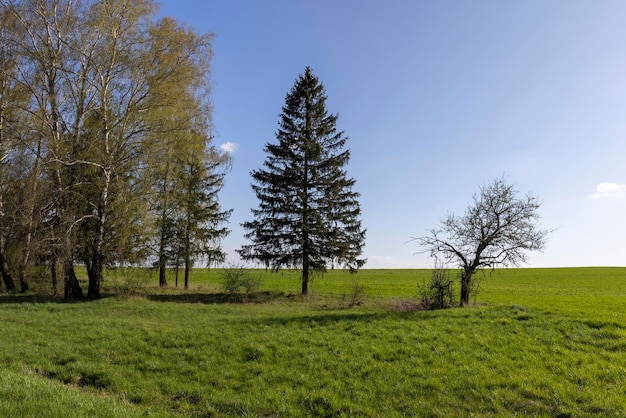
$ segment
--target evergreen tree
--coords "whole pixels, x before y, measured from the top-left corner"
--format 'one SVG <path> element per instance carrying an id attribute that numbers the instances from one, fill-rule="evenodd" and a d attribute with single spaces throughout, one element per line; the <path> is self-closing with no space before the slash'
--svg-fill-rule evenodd
<path id="1" fill-rule="evenodd" d="M 221 241 L 230 232 L 225 226 L 233 210 L 223 210 L 219 203 L 217 194 L 223 188 L 226 171 L 230 166 L 230 158 L 227 154 L 219 153 L 212 146 L 207 149 L 189 153 L 184 168 L 185 176 L 176 197 L 181 204 L 181 215 L 175 224 L 178 228 L 177 234 L 182 240 L 177 246 L 184 264 L 184 288 L 188 288 L 191 270 L 197 258 L 201 257 L 206 259 L 208 268 L 213 263 L 221 262 L 226 258 L 221 246 Z"/>
<path id="2" fill-rule="evenodd" d="M 253 209 L 254 220 L 241 224 L 247 231 L 245 236 L 253 242 L 244 246 L 238 251 L 243 259 L 258 261 L 276 270 L 283 266 L 302 268 L 302 294 L 308 294 L 309 275 L 311 271 L 324 271 L 329 264 L 337 264 L 355 271 L 364 264 L 365 260 L 360 258 L 365 238 L 365 231 L 361 226 L 358 193 L 352 190 L 356 180 L 348 178 L 345 169 L 350 156 L 349 150 L 344 149 L 347 139 L 343 132 L 336 129 L 337 116 L 327 113 L 325 89 L 308 66 L 304 74 L 299 77 L 288 95 L 280 118 L 276 144 L 266 143 L 265 150 L 268 155 L 263 168 L 252 172 L 252 176 L 255 182 L 252 186 L 260 203 L 258 209 Z"/>
<path id="3" fill-rule="evenodd" d="M 149 140 L 150 170 L 153 181 L 152 201 L 156 231 L 155 254 L 159 272 L 159 283 L 161 287 L 167 286 L 166 271 L 167 266 L 178 266 L 185 248 L 190 250 L 187 259 L 187 264 L 191 266 L 191 243 L 184 244 L 185 238 L 196 234 L 185 234 L 186 229 L 205 229 L 203 217 L 185 216 L 186 212 L 196 212 L 188 204 L 186 195 L 192 192 L 202 194 L 206 185 L 200 181 L 189 183 L 189 165 L 204 165 L 208 168 L 195 169 L 195 173 L 207 171 L 216 159 L 221 163 L 210 169 L 223 169 L 222 165 L 229 165 L 225 156 L 212 155 L 213 144 L 208 135 L 211 125 L 210 91 L 207 76 L 211 55 L 211 36 L 198 34 L 180 25 L 171 18 L 165 18 L 150 30 L 154 65 L 147 79 L 152 91 L 148 111 L 144 113 L 150 132 Z M 192 164 L 190 154 L 196 155 Z M 204 154 L 204 159 L 197 157 Z"/>

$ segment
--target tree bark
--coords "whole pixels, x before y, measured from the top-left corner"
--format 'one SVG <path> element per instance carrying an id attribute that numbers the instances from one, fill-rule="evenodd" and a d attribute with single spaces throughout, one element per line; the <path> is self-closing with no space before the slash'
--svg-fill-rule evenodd
<path id="1" fill-rule="evenodd" d="M 164 179 L 163 177 L 162 200 L 162 207 L 160 215 L 160 226 L 159 249 L 158 254 L 159 260 L 159 287 L 167 287 L 166 272 L 166 266 L 167 262 L 166 257 L 167 233 L 166 229 L 167 215 L 167 209 L 169 201 L 169 189 L 168 185 L 169 177 L 169 153 L 166 161 Z"/>
<path id="2" fill-rule="evenodd" d="M 18 278 L 19 276 L 20 289 L 20 293 L 24 293 L 28 291 L 29 287 L 28 282 L 26 276 L 26 265 L 22 263 L 21 263 L 19 267 L 19 273 Z"/>
<path id="3" fill-rule="evenodd" d="M 177 260 L 175 267 L 175 285 L 176 289 L 178 287 L 179 271 L 179 261 Z"/>
<path id="4" fill-rule="evenodd" d="M 16 290 L 16 287 L 9 270 L 8 264 L 5 255 L 0 248 L 0 273 L 2 276 L 3 281 L 8 292 L 12 292 Z"/>
<path id="5" fill-rule="evenodd" d="M 83 299 L 83 292 L 77 279 L 74 269 L 73 261 L 71 257 L 68 257 L 64 263 L 64 280 L 65 288 L 64 295 L 65 299 L 70 300 L 79 300 Z"/>
<path id="6" fill-rule="evenodd" d="M 303 263 L 302 278 L 302 287 L 301 291 L 302 295 L 308 295 L 309 279 L 309 270 L 308 259 L 307 262 Z"/>
<path id="7" fill-rule="evenodd" d="M 36 204 L 36 196 L 38 192 L 38 188 L 40 176 L 40 167 L 42 148 L 42 139 L 40 138 L 37 144 L 37 147 L 34 164 L 32 171 L 32 176 L 30 189 L 26 198 L 26 206 L 25 211 L 27 215 L 25 222 L 24 228 L 26 235 L 24 241 L 19 268 L 20 293 L 25 293 L 29 288 L 26 274 L 31 254 L 31 246 L 36 220 L 37 213 Z"/>
<path id="8" fill-rule="evenodd" d="M 89 281 L 87 299 L 98 299 L 101 297 L 100 290 L 102 279 L 102 264 L 100 258 L 100 254 L 93 253 L 91 260 L 90 267 L 88 270 L 88 277 Z"/>
<path id="9" fill-rule="evenodd" d="M 50 264 L 50 268 L 51 280 L 53 291 L 53 297 L 56 297 L 58 293 L 57 267 L 57 258 L 55 254 L 51 254 L 49 262 Z"/>
<path id="10" fill-rule="evenodd" d="M 162 287 L 167 287 L 168 285 L 166 278 L 166 268 L 165 257 L 163 254 L 159 254 L 159 286 Z"/>
<path id="11" fill-rule="evenodd" d="M 6 257 L 4 252 L 5 250 L 5 238 L 4 233 L 0 230 L 0 272 L 7 291 L 11 292 L 15 291 L 15 284 L 11 275 Z M 3 207 L 3 202 L 1 194 L 0 197 L 0 212 Z"/>
<path id="12" fill-rule="evenodd" d="M 473 274 L 473 272 L 464 271 L 462 274 L 461 280 L 460 307 L 466 306 L 469 304 L 469 300 L 471 287 L 471 281 Z"/>
<path id="13" fill-rule="evenodd" d="M 184 279 L 184 289 L 188 289 L 189 278 L 191 267 L 191 262 L 190 257 L 188 254 L 185 256 L 185 260 Z"/>
<path id="14" fill-rule="evenodd" d="M 189 205 L 187 207 L 185 232 L 184 243 L 184 289 L 188 289 L 188 284 L 190 272 L 192 266 L 191 259 L 192 256 L 191 251 L 191 215 Z"/>
<path id="15" fill-rule="evenodd" d="M 159 246 L 158 262 L 159 268 L 159 287 L 167 287 L 168 284 L 166 278 L 166 262 L 165 247 L 166 235 L 164 230 L 164 226 L 162 223 L 161 230 Z M 164 222 L 163 219 L 162 217 L 162 222 Z"/>
<path id="16" fill-rule="evenodd" d="M 103 275 L 103 261 L 104 257 L 102 248 L 104 241 L 105 224 L 107 220 L 108 197 L 111 175 L 110 170 L 104 169 L 105 178 L 105 182 L 102 189 L 98 205 L 98 216 L 96 229 L 93 240 L 91 262 L 88 271 L 89 280 L 88 293 L 87 297 L 90 299 L 97 299 L 101 297 L 100 291 Z"/>

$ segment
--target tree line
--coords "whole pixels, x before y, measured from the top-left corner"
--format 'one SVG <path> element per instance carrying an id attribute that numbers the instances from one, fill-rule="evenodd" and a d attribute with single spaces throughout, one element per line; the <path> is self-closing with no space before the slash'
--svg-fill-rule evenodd
<path id="1" fill-rule="evenodd" d="M 217 196 L 230 165 L 230 157 L 212 145 L 209 76 L 211 53 L 211 35 L 201 34 L 169 18 L 157 18 L 157 4 L 151 0 L 0 0 L 0 272 L 6 290 L 29 290 L 29 273 L 34 265 L 47 265 L 55 292 L 62 288 L 67 299 L 100 298 L 104 266 L 144 263 L 151 259 L 159 269 L 160 285 L 166 285 L 165 266 L 185 266 L 185 285 L 194 260 L 204 258 L 215 262 L 225 258 L 219 240 L 229 232 L 225 226 L 231 211 L 221 209 Z M 86 296 L 75 275 L 76 263 L 85 264 L 89 276 Z"/>

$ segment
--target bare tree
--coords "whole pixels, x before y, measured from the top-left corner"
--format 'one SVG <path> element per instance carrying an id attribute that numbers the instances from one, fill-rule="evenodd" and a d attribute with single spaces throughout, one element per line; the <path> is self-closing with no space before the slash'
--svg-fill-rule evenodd
<path id="1" fill-rule="evenodd" d="M 472 280 L 475 273 L 484 268 L 516 266 L 527 262 L 527 251 L 539 251 L 544 248 L 549 230 L 540 229 L 538 225 L 539 218 L 538 211 L 540 203 L 536 197 L 529 194 L 519 198 L 519 192 L 503 178 L 498 178 L 480 189 L 479 193 L 473 196 L 473 200 L 463 216 L 449 215 L 443 220 L 439 228 L 430 230 L 428 235 L 415 239 L 423 249 L 436 259 L 448 265 L 455 265 L 461 268 L 461 283 L 460 302 L 461 306 L 468 304 L 472 288 Z"/>

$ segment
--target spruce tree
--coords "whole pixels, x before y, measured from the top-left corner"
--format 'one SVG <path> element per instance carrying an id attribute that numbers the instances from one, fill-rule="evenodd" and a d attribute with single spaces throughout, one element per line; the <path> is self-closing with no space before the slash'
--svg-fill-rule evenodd
<path id="1" fill-rule="evenodd" d="M 337 115 L 329 114 L 326 108 L 326 96 L 324 86 L 307 66 L 304 75 L 299 76 L 286 99 L 279 122 L 279 127 L 276 137 L 279 143 L 267 143 L 265 147 L 267 157 L 263 168 L 252 172 L 254 183 L 252 187 L 259 201 L 259 208 L 251 210 L 255 220 L 241 224 L 246 231 L 245 235 L 252 243 L 244 246 L 238 251 L 243 259 L 257 261 L 275 270 L 285 266 L 302 268 L 302 293 L 307 295 L 310 272 L 327 270 L 329 263 L 333 268 L 336 264 L 354 272 L 366 262 L 360 258 L 365 238 L 365 230 L 361 227 L 359 194 L 352 189 L 356 181 L 348 177 L 345 169 L 351 153 L 344 147 L 348 138 L 336 128 Z"/>
<path id="2" fill-rule="evenodd" d="M 230 232 L 225 226 L 233 210 L 222 210 L 217 196 L 224 184 L 225 175 L 230 166 L 230 157 L 226 154 L 218 152 L 213 146 L 201 152 L 191 152 L 183 168 L 185 175 L 180 188 L 177 192 L 176 200 L 181 202 L 181 213 L 175 224 L 178 228 L 177 234 L 183 241 L 178 243 L 184 265 L 184 287 L 188 290 L 190 273 L 196 257 L 204 257 L 207 262 L 207 267 L 225 260 L 226 255 L 221 246 L 221 241 Z"/>

